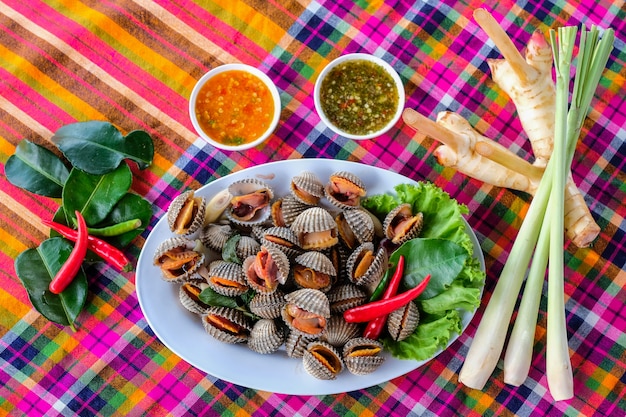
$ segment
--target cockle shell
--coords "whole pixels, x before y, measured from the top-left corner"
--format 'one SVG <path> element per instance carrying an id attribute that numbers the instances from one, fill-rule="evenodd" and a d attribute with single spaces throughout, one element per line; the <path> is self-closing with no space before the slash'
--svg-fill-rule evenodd
<path id="1" fill-rule="evenodd" d="M 371 242 L 373 239 L 375 230 L 372 218 L 365 210 L 357 208 L 356 209 L 344 210 L 337 215 L 335 219 L 338 229 L 339 235 L 348 248 L 353 249 L 360 244 L 367 242 Z"/>
<path id="2" fill-rule="evenodd" d="M 167 213 L 168 226 L 173 233 L 179 235 L 191 235 L 200 229 L 204 222 L 206 204 L 206 200 L 202 197 L 196 196 L 193 190 L 188 190 L 178 195 L 170 204 Z"/>
<path id="3" fill-rule="evenodd" d="M 235 252 L 239 260 L 243 260 L 250 256 L 254 255 L 261 250 L 261 244 L 257 240 L 250 236 L 242 235 L 237 242 L 235 248 Z"/>
<path id="4" fill-rule="evenodd" d="M 379 281 L 386 270 L 388 258 L 386 250 L 382 247 L 375 249 L 373 243 L 369 242 L 365 242 L 356 248 L 351 254 L 347 261 L 346 267 L 349 280 L 355 284 L 361 286 L 366 286 L 374 282 Z"/>
<path id="5" fill-rule="evenodd" d="M 317 289 L 324 292 L 329 290 L 336 280 L 337 272 L 331 260 L 326 255 L 321 252 L 315 251 L 307 251 L 295 258 L 292 267 L 292 274 L 295 284 L 299 288 L 310 288 Z"/>
<path id="6" fill-rule="evenodd" d="M 404 340 L 414 332 L 419 323 L 419 310 L 417 304 L 414 302 L 409 302 L 408 304 L 390 313 L 388 317 L 387 328 L 390 335 L 394 340 L 399 341 Z"/>
<path id="7" fill-rule="evenodd" d="M 325 294 L 319 290 L 304 288 L 292 292 L 285 295 L 286 304 L 281 313 L 283 319 L 292 331 L 298 331 L 313 336 L 320 336 L 326 329 L 327 318 L 331 316 L 329 301 Z"/>
<path id="8" fill-rule="evenodd" d="M 203 227 L 200 233 L 199 238 L 203 245 L 208 248 L 221 253 L 226 242 L 234 233 L 234 229 L 228 224 L 209 223 Z"/>
<path id="9" fill-rule="evenodd" d="M 181 236 L 175 236 L 164 240 L 157 248 L 153 260 L 154 265 L 160 268 L 162 277 L 165 281 L 173 283 L 182 283 L 188 280 L 203 264 L 205 260 L 205 254 L 198 250 L 200 245 L 197 241 Z"/>
<path id="10" fill-rule="evenodd" d="M 248 320 L 242 311 L 226 307 L 210 307 L 201 317 L 204 328 L 209 335 L 220 341 L 227 343 L 242 343 L 247 342 L 252 326 L 251 322 Z"/>
<path id="11" fill-rule="evenodd" d="M 294 231 L 288 227 L 282 227 L 274 226 L 266 229 L 263 234 L 261 240 L 261 244 L 267 247 L 274 247 L 281 250 L 290 258 L 298 256 L 302 251 L 299 246 L 298 238 Z"/>
<path id="12" fill-rule="evenodd" d="M 279 289 L 278 289 L 270 293 L 256 293 L 250 301 L 249 306 L 250 311 L 257 316 L 268 319 L 273 319 L 281 317 L 281 312 L 287 302 L 284 297 L 285 294 Z"/>
<path id="13" fill-rule="evenodd" d="M 291 195 L 297 200 L 305 204 L 312 205 L 317 205 L 322 197 L 324 196 L 324 185 L 320 179 L 318 178 L 316 174 L 310 171 L 304 171 L 293 177 L 290 183 L 290 187 Z"/>
<path id="14" fill-rule="evenodd" d="M 311 206 L 297 200 L 292 195 L 288 195 L 275 201 L 271 207 L 271 216 L 273 225 L 283 227 L 289 227 L 300 213 L 311 207 Z"/>
<path id="15" fill-rule="evenodd" d="M 318 337 L 309 335 L 296 331 L 290 331 L 287 336 L 285 343 L 285 349 L 288 356 L 292 358 L 302 358 L 307 347 L 309 343 L 315 340 L 318 340 Z"/>
<path id="16" fill-rule="evenodd" d="M 236 225 L 249 227 L 263 223 L 270 217 L 271 207 L 271 201 L 273 198 L 273 190 L 264 182 L 254 178 L 246 178 L 233 183 L 227 188 L 232 196 L 230 205 L 226 211 L 226 215 L 229 220 Z"/>
<path id="17" fill-rule="evenodd" d="M 209 264 L 208 273 L 206 277 L 207 282 L 211 289 L 218 293 L 229 297 L 233 297 L 247 292 L 249 288 L 245 279 L 241 265 L 236 263 L 222 260 L 215 260 Z"/>
<path id="18" fill-rule="evenodd" d="M 288 257 L 279 248 L 262 246 L 257 254 L 246 258 L 243 262 L 242 268 L 246 279 L 250 287 L 259 292 L 266 293 L 270 293 L 275 291 L 279 284 L 283 284 L 287 281 L 290 271 L 290 263 Z"/>
<path id="19" fill-rule="evenodd" d="M 179 299 L 184 308 L 195 314 L 204 314 L 210 306 L 202 302 L 199 297 L 200 293 L 209 286 L 206 282 L 198 281 L 189 281 L 182 284 L 179 289 Z"/>
<path id="20" fill-rule="evenodd" d="M 368 301 L 368 296 L 365 290 L 351 283 L 345 283 L 343 284 L 336 285 L 326 294 L 329 301 L 330 309 L 332 314 L 341 314 L 347 310 L 363 304 Z"/>
<path id="21" fill-rule="evenodd" d="M 383 345 L 379 341 L 363 337 L 358 337 L 347 342 L 343 348 L 342 355 L 346 368 L 352 373 L 358 375 L 366 375 L 371 373 L 377 369 L 386 359 L 381 355 L 383 351 Z"/>
<path id="22" fill-rule="evenodd" d="M 336 347 L 341 348 L 350 340 L 355 338 L 361 333 L 361 327 L 356 323 L 349 323 L 345 321 L 342 315 L 332 315 L 328 321 L 326 330 L 320 339 Z"/>
<path id="23" fill-rule="evenodd" d="M 328 201 L 333 205 L 343 210 L 356 208 L 360 206 L 361 199 L 366 195 L 367 191 L 365 184 L 360 178 L 351 172 L 339 171 L 330 175 L 329 180 L 325 188 L 325 194 Z"/>
<path id="24" fill-rule="evenodd" d="M 325 209 L 321 207 L 312 207 L 299 214 L 290 227 L 298 237 L 299 246 L 304 250 L 321 250 L 332 246 L 338 243 L 338 234 L 336 222 L 331 214 Z"/>
<path id="25" fill-rule="evenodd" d="M 343 361 L 338 351 L 331 345 L 327 343 L 319 341 L 312 341 L 307 347 L 303 355 L 303 365 L 305 370 L 314 377 L 324 380 L 331 380 L 336 379 L 337 375 L 343 370 L 344 366 Z"/>
<path id="26" fill-rule="evenodd" d="M 383 229 L 385 236 L 394 244 L 399 245 L 418 236 L 421 231 L 423 224 L 423 214 L 420 212 L 413 214 L 412 206 L 407 203 L 396 206 L 396 207 L 387 214 L 383 222 Z"/>
<path id="27" fill-rule="evenodd" d="M 263 319 L 256 321 L 251 331 L 247 344 L 249 348 L 258 353 L 265 354 L 269 354 L 278 350 L 283 344 L 285 340 L 285 332 L 284 328 L 278 325 L 275 320 L 267 319 Z"/>

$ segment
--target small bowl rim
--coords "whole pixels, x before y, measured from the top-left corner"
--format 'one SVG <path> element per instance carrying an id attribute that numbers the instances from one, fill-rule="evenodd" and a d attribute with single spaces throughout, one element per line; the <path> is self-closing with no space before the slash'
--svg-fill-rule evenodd
<path id="1" fill-rule="evenodd" d="M 250 65 L 241 63 L 228 63 L 214 67 L 203 75 L 195 84 L 189 99 L 189 116 L 194 128 L 201 139 L 219 149 L 231 151 L 239 151 L 249 149 L 257 146 L 267 140 L 275 130 L 280 119 L 282 107 L 278 88 L 268 75 L 263 72 L 259 69 Z M 240 145 L 226 145 L 217 141 L 209 136 L 200 126 L 195 113 L 196 102 L 200 91 L 207 81 L 216 75 L 231 70 L 238 70 L 247 72 L 258 77 L 267 86 L 271 93 L 274 105 L 274 115 L 269 127 L 260 137 L 251 142 Z"/>
<path id="2" fill-rule="evenodd" d="M 330 62 L 320 73 L 316 80 L 314 87 L 314 103 L 317 114 L 327 127 L 335 133 L 347 138 L 355 140 L 363 140 L 375 138 L 384 134 L 390 130 L 400 119 L 405 106 L 405 102 L 406 98 L 403 83 L 397 71 L 386 61 L 372 54 L 358 52 L 360 53 L 350 53 L 339 56 Z M 392 77 L 396 85 L 398 92 L 398 104 L 396 112 L 391 120 L 383 127 L 375 132 L 363 135 L 352 134 L 341 129 L 333 124 L 326 116 L 321 106 L 320 97 L 321 84 L 323 80 L 330 71 L 339 64 L 348 61 L 353 61 L 355 60 L 365 60 L 376 63 L 386 70 L 388 74 Z"/>

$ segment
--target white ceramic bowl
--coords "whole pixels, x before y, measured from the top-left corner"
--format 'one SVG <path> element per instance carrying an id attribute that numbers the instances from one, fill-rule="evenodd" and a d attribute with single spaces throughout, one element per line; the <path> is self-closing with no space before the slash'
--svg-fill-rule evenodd
<path id="1" fill-rule="evenodd" d="M 277 87 L 268 76 L 257 68 L 245 64 L 237 63 L 225 64 L 214 68 L 202 76 L 193 88 L 189 101 L 189 116 L 196 131 L 200 137 L 210 144 L 219 149 L 231 151 L 239 151 L 255 147 L 264 142 L 274 131 L 279 121 L 281 112 L 281 103 L 279 93 Z M 272 96 L 274 107 L 274 114 L 269 126 L 256 140 L 239 145 L 226 145 L 213 138 L 202 129 L 197 119 L 195 110 L 199 92 L 206 82 L 216 75 L 231 70 L 237 70 L 247 72 L 259 78 L 268 88 Z"/>
<path id="2" fill-rule="evenodd" d="M 316 111 L 323 122 L 334 132 L 344 137 L 356 140 L 361 140 L 374 138 L 383 134 L 393 127 L 400 118 L 405 104 L 405 93 L 403 84 L 397 72 L 385 61 L 373 55 L 362 53 L 353 53 L 341 56 L 335 59 L 323 69 L 316 81 L 314 89 L 314 100 Z M 322 83 L 326 76 L 338 65 L 347 61 L 356 61 L 363 60 L 373 62 L 381 67 L 391 76 L 395 83 L 398 94 L 398 102 L 396 110 L 393 116 L 386 125 L 374 132 L 360 135 L 347 132 L 332 123 L 322 109 L 320 94 Z"/>

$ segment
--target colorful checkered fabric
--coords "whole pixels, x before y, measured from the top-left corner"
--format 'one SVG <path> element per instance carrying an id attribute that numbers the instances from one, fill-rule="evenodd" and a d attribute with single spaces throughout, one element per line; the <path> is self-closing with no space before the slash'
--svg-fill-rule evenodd
<path id="1" fill-rule="evenodd" d="M 578 248 L 567 242 L 565 299 L 567 327 L 574 377 L 574 399 L 555 403 L 548 391 L 545 370 L 546 296 L 541 301 L 534 356 L 528 379 L 520 388 L 506 385 L 499 365 L 483 390 L 471 390 L 458 382 L 458 373 L 529 203 L 529 195 L 488 185 L 438 164 L 432 153 L 440 142 L 416 132 L 401 122 L 387 134 L 373 140 L 357 142 L 332 134 L 316 115 L 312 93 L 317 74 L 335 57 L 350 52 L 366 52 L 383 58 L 395 68 L 405 83 L 408 106 L 433 119 L 442 110 L 458 112 L 478 130 L 527 159 L 533 157 L 511 101 L 493 82 L 485 59 L 500 57 L 500 53 L 473 19 L 472 12 L 482 2 L 428 1 L 252 1 L 0 0 L 0 160 L 3 166 L 22 138 L 49 145 L 52 133 L 65 124 L 89 120 L 108 120 L 125 132 L 143 128 L 154 137 L 156 156 L 150 169 L 136 173 L 133 190 L 155 206 L 151 227 L 126 250 L 135 261 L 149 232 L 181 189 L 196 188 L 229 173 L 271 161 L 301 158 L 324 158 L 356 161 L 394 171 L 412 179 L 433 181 L 469 208 L 468 221 L 479 237 L 488 267 L 484 301 L 466 332 L 448 349 L 422 367 L 381 385 L 336 395 L 293 396 L 253 390 L 202 373 L 171 352 L 154 335 L 140 309 L 133 281 L 102 264 L 89 269 L 89 297 L 75 332 L 49 322 L 33 309 L 13 267 L 16 255 L 46 239 L 48 231 L 38 220 L 52 217 L 60 202 L 31 194 L 10 184 L 2 171 L 0 187 L 0 415 L 23 416 L 130 416 L 147 415 L 297 416 L 301 415 L 528 416 L 543 415 L 622 416 L 626 414 L 626 320 L 624 316 L 626 273 L 626 66 L 626 10 L 622 1 L 520 1 L 488 2 L 487 6 L 521 51 L 533 31 L 581 24 L 615 28 L 616 41 L 581 136 L 572 167 L 573 177 L 602 231 L 591 248 Z M 283 106 L 279 127 L 265 145 L 243 152 L 221 152 L 198 139 L 187 114 L 188 98 L 197 79 L 212 67 L 238 61 L 258 67 L 278 84 Z"/>

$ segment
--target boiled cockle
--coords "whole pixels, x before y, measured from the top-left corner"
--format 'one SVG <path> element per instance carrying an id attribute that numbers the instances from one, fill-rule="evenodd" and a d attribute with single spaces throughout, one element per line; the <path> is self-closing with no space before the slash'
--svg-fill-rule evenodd
<path id="1" fill-rule="evenodd" d="M 275 201 L 271 207 L 271 216 L 273 224 L 280 227 L 290 227 L 297 216 L 307 209 L 312 207 L 309 205 L 296 200 L 292 195 L 288 195 Z"/>
<path id="2" fill-rule="evenodd" d="M 382 355 L 383 349 L 383 345 L 379 341 L 363 337 L 352 339 L 345 344 L 343 348 L 343 358 L 346 368 L 352 373 L 358 375 L 364 375 L 369 374 L 376 370 L 383 363 L 385 359 Z"/>
<path id="3" fill-rule="evenodd" d="M 287 302 L 282 311 L 282 318 L 292 331 L 297 331 L 312 336 L 320 336 L 326 328 L 327 320 L 330 316 L 330 307 L 328 299 L 324 293 L 318 290 L 305 288 L 284 295 Z"/>
<path id="4" fill-rule="evenodd" d="M 265 229 L 261 236 L 261 244 L 267 247 L 274 247 L 284 252 L 289 258 L 293 258 L 299 255 L 302 251 L 299 246 L 298 239 L 292 228 L 275 226 Z"/>
<path id="5" fill-rule="evenodd" d="M 247 292 L 249 288 L 245 279 L 241 265 L 236 263 L 222 260 L 215 260 L 209 264 L 206 280 L 211 289 L 212 289 L 219 294 L 226 296 L 233 297 Z"/>
<path id="6" fill-rule="evenodd" d="M 181 283 L 187 281 L 203 264 L 206 256 L 200 250 L 198 242 L 184 237 L 172 237 L 162 242 L 157 248 L 153 260 L 154 265 L 158 267 L 161 271 L 161 276 L 165 281 L 173 283 Z"/>
<path id="7" fill-rule="evenodd" d="M 411 302 L 403 307 L 396 310 L 389 314 L 387 324 L 387 328 L 390 335 L 395 341 L 400 341 L 405 339 L 415 331 L 419 322 L 419 310 L 417 305 L 415 302 Z"/>
<path id="8" fill-rule="evenodd" d="M 420 212 L 414 214 L 410 204 L 400 204 L 390 211 L 385 218 L 383 224 L 383 230 L 387 238 L 391 240 L 392 243 L 399 245 L 418 236 L 421 231 L 423 223 L 423 214 Z"/>
<path id="9" fill-rule="evenodd" d="M 270 293 L 257 292 L 250 301 L 249 308 L 252 313 L 262 318 L 271 319 L 275 319 L 281 317 L 281 312 L 286 304 L 283 291 L 278 289 Z"/>
<path id="10" fill-rule="evenodd" d="M 303 355 L 303 365 L 305 370 L 310 374 L 318 379 L 329 380 L 335 379 L 339 373 L 343 370 L 344 365 L 340 355 L 336 349 L 331 345 L 327 343 L 319 341 L 312 341 L 307 347 Z"/>
<path id="11" fill-rule="evenodd" d="M 308 205 L 317 205 L 322 197 L 324 196 L 324 185 L 314 172 L 309 171 L 305 171 L 295 176 L 291 180 L 290 185 L 291 195 L 297 200 Z"/>
<path id="12" fill-rule="evenodd" d="M 320 340 L 328 343 L 336 347 L 343 347 L 348 341 L 357 337 L 361 332 L 361 327 L 356 323 L 349 323 L 345 321 L 342 315 L 332 315 L 327 323 L 327 329 L 321 337 Z"/>
<path id="13" fill-rule="evenodd" d="M 253 326 L 241 310 L 237 310 L 225 307 L 210 307 L 201 317 L 203 325 L 208 334 L 220 341 L 227 343 L 242 343 L 247 342 L 248 338 Z"/>
<path id="14" fill-rule="evenodd" d="M 331 214 L 325 209 L 321 207 L 312 207 L 299 214 L 290 227 L 297 235 L 300 247 L 304 250 L 320 250 L 328 248 L 338 243 L 338 236 L 337 225 Z"/>
<path id="15" fill-rule="evenodd" d="M 270 217 L 271 201 L 273 198 L 273 191 L 268 185 L 261 181 L 253 179 L 245 179 L 235 182 L 230 185 L 228 189 L 232 196 L 229 207 L 226 212 L 229 220 L 238 225 L 245 226 L 250 226 L 262 223 Z"/>
<path id="16" fill-rule="evenodd" d="M 200 300 L 200 295 L 204 289 L 208 288 L 208 284 L 206 282 L 193 280 L 194 281 L 189 281 L 182 284 L 179 289 L 179 299 L 182 305 L 191 312 L 197 314 L 204 314 L 210 306 Z"/>
<path id="17" fill-rule="evenodd" d="M 329 301 L 330 309 L 332 314 L 340 314 L 349 309 L 363 304 L 368 301 L 368 295 L 364 289 L 352 283 L 343 283 L 336 285 L 326 294 Z"/>
<path id="18" fill-rule="evenodd" d="M 245 259 L 242 266 L 245 277 L 250 287 L 256 291 L 264 293 L 269 293 L 273 292 L 277 289 L 279 284 L 284 284 L 289 276 L 290 268 L 290 264 L 288 259 L 284 252 L 279 249 L 272 247 L 262 246 L 258 253 Z"/>
<path id="19" fill-rule="evenodd" d="M 335 206 L 341 209 L 350 209 L 360 207 L 361 198 L 365 196 L 367 192 L 366 187 L 362 180 L 354 174 L 349 172 L 341 171 L 331 174 L 325 189 L 325 194 L 328 201 Z"/>
<path id="20" fill-rule="evenodd" d="M 285 340 L 285 331 L 283 327 L 277 325 L 276 321 L 269 319 L 261 319 L 256 322 L 251 330 L 247 345 L 249 348 L 258 353 L 265 354 L 269 354 L 278 350 L 283 344 Z"/>
<path id="21" fill-rule="evenodd" d="M 193 190 L 189 190 L 178 195 L 170 204 L 167 213 L 168 226 L 172 232 L 178 235 L 191 235 L 200 229 L 204 222 L 206 204 L 206 200 L 202 197 L 196 196 Z"/>
<path id="22" fill-rule="evenodd" d="M 386 270 L 388 257 L 386 250 L 382 247 L 376 249 L 372 242 L 365 242 L 356 248 L 352 253 L 348 259 L 346 267 L 347 267 L 348 279 L 355 284 L 359 286 L 366 286 L 379 281 Z"/>
<path id="23" fill-rule="evenodd" d="M 332 286 L 336 279 L 336 270 L 331 260 L 323 253 L 316 251 L 308 251 L 295 258 L 292 267 L 292 275 L 296 286 L 300 288 L 311 288 L 323 291 L 328 291 Z"/>
<path id="24" fill-rule="evenodd" d="M 371 215 L 363 209 L 351 209 L 349 210 L 344 210 L 337 215 L 335 219 L 338 229 L 339 235 L 344 243 L 349 249 L 353 249 L 360 244 L 373 241 L 375 228 Z"/>

